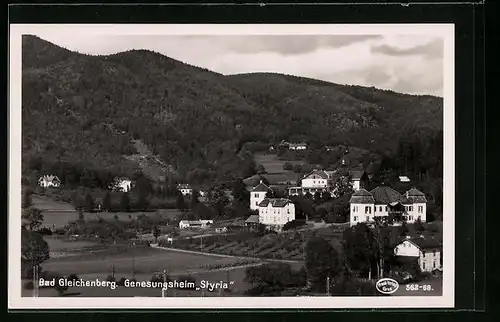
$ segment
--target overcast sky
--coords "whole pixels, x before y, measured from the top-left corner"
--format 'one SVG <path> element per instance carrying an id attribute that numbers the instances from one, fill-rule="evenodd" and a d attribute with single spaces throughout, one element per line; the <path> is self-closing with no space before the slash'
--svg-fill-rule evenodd
<path id="1" fill-rule="evenodd" d="M 112 35 L 83 35 L 40 33 L 34 32 L 37 36 L 68 49 L 89 54 L 109 54 L 131 49 L 150 49 L 178 60 L 224 74 L 259 72 L 274 72 L 313 78 L 339 83 L 378 87 L 404 93 L 442 95 L 443 89 L 443 39 L 430 36 L 408 35 L 395 36 L 327 35 L 296 36 L 292 35 L 276 36 L 230 36 L 218 35 L 214 36 Z"/>

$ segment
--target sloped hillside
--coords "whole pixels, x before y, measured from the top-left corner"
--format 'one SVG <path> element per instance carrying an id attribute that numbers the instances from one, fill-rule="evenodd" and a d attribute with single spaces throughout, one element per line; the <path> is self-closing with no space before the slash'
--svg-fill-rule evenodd
<path id="1" fill-rule="evenodd" d="M 103 173 L 104 179 L 95 179 L 103 185 L 113 175 L 131 175 L 139 166 L 132 156 L 138 154 L 131 141 L 139 140 L 183 179 L 199 181 L 227 180 L 233 177 L 254 175 L 255 164 L 250 155 L 239 153 L 243 143 L 247 141 L 278 142 L 283 139 L 292 140 L 297 136 L 322 144 L 343 144 L 357 146 L 374 151 L 396 149 L 395 145 L 402 129 L 418 120 L 418 125 L 439 129 L 442 118 L 442 99 L 433 97 L 411 96 L 368 88 L 345 86 L 314 80 L 276 74 L 257 74 L 226 76 L 185 64 L 155 52 L 143 50 L 135 50 L 107 56 L 90 56 L 71 52 L 33 36 L 25 35 L 23 39 L 23 174 L 27 177 L 39 172 L 55 172 L 70 169 L 60 176 L 77 184 L 82 182 L 74 178 L 92 170 Z M 78 174 L 71 173 L 71 168 L 78 169 Z"/>

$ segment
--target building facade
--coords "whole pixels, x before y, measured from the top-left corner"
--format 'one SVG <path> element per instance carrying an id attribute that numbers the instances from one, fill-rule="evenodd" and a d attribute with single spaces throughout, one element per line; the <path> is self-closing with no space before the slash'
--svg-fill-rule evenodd
<path id="1" fill-rule="evenodd" d="M 408 258 L 417 260 L 420 268 L 422 272 L 431 272 L 437 270 L 442 270 L 441 246 L 439 242 L 433 239 L 421 237 L 413 238 L 408 238 L 394 247 L 394 255 L 398 257 Z"/>
<path id="2" fill-rule="evenodd" d="M 378 186 L 370 192 L 364 189 L 360 189 L 353 194 L 350 200 L 350 224 L 353 226 L 361 222 L 374 222 L 376 218 L 388 220 L 391 219 L 396 222 L 404 222 L 412 223 L 420 219 L 421 222 L 426 222 L 426 206 L 427 202 L 424 194 L 415 188 L 410 189 L 403 196 L 392 188 L 385 186 Z"/>
<path id="3" fill-rule="evenodd" d="M 259 223 L 266 225 L 270 229 L 277 230 L 281 230 L 286 223 L 295 220 L 295 205 L 289 199 L 279 198 L 265 198 L 259 205 L 258 211 L 259 213 Z"/>
<path id="4" fill-rule="evenodd" d="M 254 210 L 258 210 L 259 208 L 259 204 L 265 199 L 268 192 L 272 192 L 272 189 L 268 186 L 261 180 L 259 184 L 253 188 L 250 192 L 250 209 Z"/>

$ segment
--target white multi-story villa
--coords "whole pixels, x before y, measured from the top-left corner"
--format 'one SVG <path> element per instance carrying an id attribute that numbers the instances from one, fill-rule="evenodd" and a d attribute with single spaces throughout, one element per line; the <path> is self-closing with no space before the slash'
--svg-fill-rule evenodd
<path id="1" fill-rule="evenodd" d="M 353 194 L 350 200 L 350 222 L 351 226 L 355 225 L 361 222 L 374 222 L 376 217 L 388 218 L 390 212 L 399 217 L 399 220 L 412 223 L 419 219 L 424 223 L 426 220 L 426 199 L 425 194 L 414 188 L 410 189 L 403 196 L 392 188 L 385 186 L 380 186 L 370 191 L 364 189 L 360 189 Z"/>
<path id="2" fill-rule="evenodd" d="M 259 184 L 252 189 L 250 193 L 250 209 L 254 210 L 258 210 L 259 209 L 259 205 L 266 197 L 267 193 L 273 191 L 270 187 L 263 183 L 262 179 Z"/>
<path id="3" fill-rule="evenodd" d="M 275 230 L 281 230 L 286 223 L 291 221 L 295 219 L 295 205 L 289 199 L 279 198 L 265 198 L 259 205 L 258 211 L 259 213 L 259 222 L 265 225 L 269 228 Z"/>
<path id="4" fill-rule="evenodd" d="M 288 188 L 288 195 L 290 196 L 309 193 L 314 194 L 317 192 L 321 192 L 329 191 L 334 197 L 333 177 L 336 171 L 315 170 L 316 169 L 311 172 L 303 177 L 300 187 L 292 187 Z M 356 191 L 365 186 L 365 185 L 368 180 L 368 176 L 365 171 L 350 171 L 351 179 L 351 183 L 354 191 Z"/>

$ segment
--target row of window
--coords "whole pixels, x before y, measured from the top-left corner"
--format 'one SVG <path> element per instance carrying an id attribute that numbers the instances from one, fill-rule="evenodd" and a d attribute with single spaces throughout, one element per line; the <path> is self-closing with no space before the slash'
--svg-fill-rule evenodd
<path id="1" fill-rule="evenodd" d="M 406 218 L 405 219 L 409 221 L 413 221 L 414 220 L 414 216 L 409 216 Z M 353 219 L 353 221 L 357 222 L 359 217 L 358 216 L 354 216 Z M 370 221 L 370 217 L 369 216 L 365 216 L 365 221 Z M 421 219 L 421 216 L 418 216 L 418 219 Z"/>
<path id="2" fill-rule="evenodd" d="M 365 214 L 371 214 L 371 206 L 365 206 Z M 413 212 L 413 206 L 405 206 L 405 211 Z M 420 213 L 423 213 L 423 206 L 418 206 L 417 210 L 419 214 Z M 357 206 L 353 206 L 353 212 L 357 212 L 359 211 L 359 207 Z M 383 206 L 378 206 L 379 212 L 383 212 Z M 385 206 L 385 212 L 388 212 L 388 206 Z M 374 212 L 377 212 L 377 206 L 374 207 Z"/>
<path id="3" fill-rule="evenodd" d="M 267 223 L 271 221 L 274 223 L 278 223 L 279 222 L 278 217 L 273 217 L 265 216 L 267 217 L 262 216 L 261 218 L 260 216 L 260 221 L 263 222 L 267 222 Z M 292 221 L 290 219 L 290 217 L 286 217 L 286 222 Z"/>
<path id="4" fill-rule="evenodd" d="M 271 211 L 270 209 L 269 213 L 272 214 L 281 214 L 281 211 L 276 209 L 274 209 Z M 266 215 L 268 213 L 268 209 L 263 209 L 263 211 Z M 289 214 L 290 214 L 290 210 L 288 207 L 286 213 Z"/>

